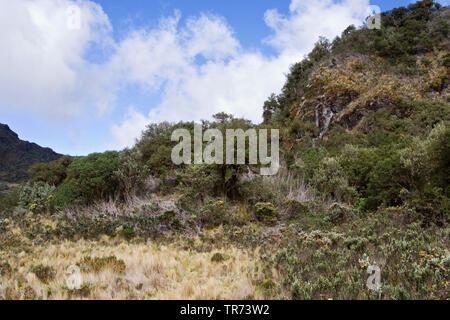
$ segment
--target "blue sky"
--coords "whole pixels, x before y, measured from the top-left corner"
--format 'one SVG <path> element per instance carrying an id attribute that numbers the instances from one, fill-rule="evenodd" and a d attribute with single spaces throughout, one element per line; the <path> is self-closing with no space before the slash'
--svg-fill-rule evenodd
<path id="1" fill-rule="evenodd" d="M 238 0 L 195 0 L 191 1 L 181 0 L 129 0 L 125 1 L 121 0 L 96 0 L 101 5 L 115 27 L 115 37 L 120 38 L 129 27 L 156 25 L 158 19 L 162 16 L 166 16 L 172 14 L 174 10 L 181 10 L 184 19 L 188 17 L 197 15 L 202 12 L 207 12 L 223 16 L 236 32 L 237 37 L 245 47 L 259 47 L 268 52 L 272 52 L 268 46 L 261 46 L 261 40 L 269 35 L 269 30 L 263 20 L 264 14 L 268 9 L 276 8 L 281 12 L 287 13 L 291 0 L 250 0 L 246 1 Z M 415 1 L 407 0 L 374 0 L 369 3 L 378 6 L 384 11 L 397 7 L 407 5 Z"/>
<path id="2" fill-rule="evenodd" d="M 29 2 L 22 0 L 0 4 L 0 21 L 6 22 L 6 33 L 0 36 L 0 101 L 0 122 L 8 124 L 22 138 L 51 148 L 60 153 L 78 155 L 130 146 L 147 123 L 160 121 L 197 120 L 210 117 L 215 112 L 223 110 L 259 122 L 264 98 L 281 88 L 289 65 L 302 59 L 320 35 L 331 37 L 340 34 L 344 27 L 362 20 L 369 0 L 316 1 L 290 0 L 261 0 L 257 1 L 221 0 L 95 0 L 36 0 Z M 79 8 L 82 23 L 79 30 L 66 30 L 67 7 L 75 4 Z M 369 4 L 379 6 L 383 11 L 411 3 L 411 1 L 373 0 Z"/>

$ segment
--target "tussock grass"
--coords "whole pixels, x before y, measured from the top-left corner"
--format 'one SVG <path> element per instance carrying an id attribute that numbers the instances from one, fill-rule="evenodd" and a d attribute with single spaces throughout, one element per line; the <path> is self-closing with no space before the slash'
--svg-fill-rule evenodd
<path id="1" fill-rule="evenodd" d="M 263 293 L 258 289 L 262 274 L 257 271 L 258 256 L 236 248 L 223 249 L 219 253 L 230 258 L 215 262 L 212 258 L 217 251 L 202 253 L 180 249 L 172 245 L 165 246 L 150 242 L 135 244 L 104 237 L 99 241 L 88 241 L 82 240 L 75 242 L 68 241 L 44 246 L 35 246 L 31 252 L 22 252 L 17 255 L 11 252 L 1 252 L 1 259 L 7 261 L 12 271 L 0 276 L 0 298 L 5 299 L 168 299 L 241 299 L 248 297 L 263 298 Z M 68 269 L 70 265 L 77 265 L 81 267 L 82 286 L 76 290 L 71 290 L 67 287 Z M 35 275 L 36 270 L 52 270 L 54 277 L 49 277 L 44 281 Z M 100 266 L 96 268 L 86 266 Z"/>

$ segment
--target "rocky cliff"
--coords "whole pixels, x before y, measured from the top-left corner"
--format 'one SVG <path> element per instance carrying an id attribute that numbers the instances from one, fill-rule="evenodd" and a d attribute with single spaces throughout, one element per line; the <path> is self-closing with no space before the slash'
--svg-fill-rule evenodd
<path id="1" fill-rule="evenodd" d="M 49 162 L 59 158 L 62 156 L 49 148 L 44 148 L 34 143 L 20 140 L 18 135 L 10 129 L 8 125 L 2 124 L 0 122 L 0 181 L 9 182 L 13 183 L 22 181 L 28 179 L 27 171 L 30 166 L 36 163 L 43 162 Z"/>

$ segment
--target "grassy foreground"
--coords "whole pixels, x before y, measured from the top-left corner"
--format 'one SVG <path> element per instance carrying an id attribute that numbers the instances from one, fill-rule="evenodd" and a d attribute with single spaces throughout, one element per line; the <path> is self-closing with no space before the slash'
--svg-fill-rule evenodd
<path id="1" fill-rule="evenodd" d="M 262 291 L 258 286 L 258 281 L 262 276 L 257 267 L 258 254 L 234 248 L 209 253 L 186 250 L 169 245 L 158 245 L 153 242 L 132 243 L 122 240 L 104 237 L 98 241 L 65 241 L 49 245 L 33 246 L 29 252 L 22 251 L 18 253 L 1 251 L 1 259 L 9 262 L 1 265 L 3 275 L 0 281 L 0 299 L 100 299 L 104 300 L 117 299 L 242 299 L 248 297 L 259 299 L 263 297 Z M 67 284 L 71 265 L 81 265 L 82 286 L 74 288 Z"/>
<path id="2" fill-rule="evenodd" d="M 248 222 L 240 224 L 227 224 L 201 229 L 188 229 L 189 221 L 181 222 L 180 229 L 163 231 L 154 237 L 145 237 L 139 234 L 130 234 L 120 226 L 110 233 L 100 232 L 95 236 L 65 233 L 65 218 L 60 216 L 36 215 L 24 212 L 0 218 L 0 299 L 324 299 L 450 299 L 449 274 L 450 259 L 449 244 L 450 227 L 425 226 L 397 208 L 387 208 L 368 215 L 351 215 L 338 222 L 334 212 L 294 214 L 282 213 L 280 223 L 268 225 L 257 222 L 243 209 L 230 205 L 227 215 L 240 217 Z M 377 264 L 381 270 L 381 290 L 374 291 L 367 288 L 368 266 Z M 94 213 L 93 218 L 87 222 L 77 221 L 88 230 L 108 230 L 107 220 L 100 221 Z M 81 278 L 80 287 L 70 288 L 71 266 L 79 267 Z M 163 222 L 173 225 L 170 220 Z M 331 217 L 334 223 L 327 222 Z"/>

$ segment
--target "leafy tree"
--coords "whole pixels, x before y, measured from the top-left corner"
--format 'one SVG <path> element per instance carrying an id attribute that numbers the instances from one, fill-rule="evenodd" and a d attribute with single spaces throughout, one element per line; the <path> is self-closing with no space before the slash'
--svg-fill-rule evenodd
<path id="1" fill-rule="evenodd" d="M 182 122 L 175 124 L 171 124 L 167 122 L 163 122 L 158 124 L 150 124 L 143 133 L 139 141 L 137 142 L 136 147 L 142 155 L 142 161 L 148 168 L 151 174 L 158 176 L 163 176 L 168 174 L 172 170 L 178 168 L 172 163 L 171 156 L 172 149 L 178 142 L 171 142 L 171 136 L 174 130 L 179 129 L 186 129 L 190 131 L 193 136 L 194 122 Z"/>
<path id="2" fill-rule="evenodd" d="M 70 165 L 73 162 L 74 158 L 69 156 L 64 156 L 50 163 L 40 163 L 36 164 L 30 168 L 28 172 L 34 182 L 42 182 L 46 183 L 50 185 L 57 186 L 61 184 L 65 180 L 67 176 L 67 169 Z"/>
<path id="3" fill-rule="evenodd" d="M 268 100 L 264 103 L 263 110 L 264 110 L 263 114 L 263 118 L 264 124 L 267 124 L 271 122 L 273 114 L 278 108 L 280 108 L 279 104 L 275 95 L 276 94 L 271 94 L 271 95 Z"/>
<path id="4" fill-rule="evenodd" d="M 56 193 L 56 199 L 57 205 L 62 206 L 77 204 L 82 204 L 91 203 L 97 200 L 103 200 L 117 196 L 120 187 L 119 180 L 115 173 L 119 168 L 119 153 L 114 151 L 110 151 L 103 153 L 97 153 L 91 154 L 85 157 L 81 157 L 74 160 L 67 169 L 67 176 L 64 182 L 58 189 Z"/>
<path id="5" fill-rule="evenodd" d="M 149 175 L 149 171 L 147 166 L 143 164 L 141 152 L 138 149 L 135 148 L 131 149 L 126 149 L 119 154 L 118 168 L 114 173 L 118 180 L 120 191 L 125 198 L 129 198 L 138 193 L 143 187 L 144 182 Z"/>

